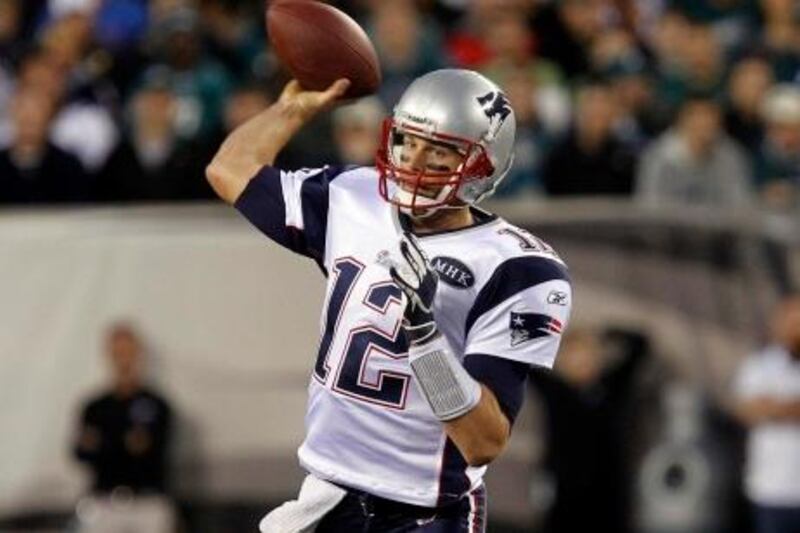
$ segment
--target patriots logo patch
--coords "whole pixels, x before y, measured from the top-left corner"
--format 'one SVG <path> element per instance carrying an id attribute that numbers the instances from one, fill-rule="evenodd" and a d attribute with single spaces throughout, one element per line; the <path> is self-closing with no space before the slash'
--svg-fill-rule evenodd
<path id="1" fill-rule="evenodd" d="M 497 91 L 493 91 L 477 98 L 478 103 L 482 106 L 484 113 L 489 120 L 490 124 L 488 132 L 488 136 L 491 140 L 496 136 L 500 128 L 512 111 L 510 104 L 506 97 L 502 92 Z"/>
<path id="2" fill-rule="evenodd" d="M 535 313 L 522 313 L 510 312 L 511 346 L 515 346 L 534 339 L 548 336 L 561 335 L 563 324 L 557 319 L 547 315 Z"/>

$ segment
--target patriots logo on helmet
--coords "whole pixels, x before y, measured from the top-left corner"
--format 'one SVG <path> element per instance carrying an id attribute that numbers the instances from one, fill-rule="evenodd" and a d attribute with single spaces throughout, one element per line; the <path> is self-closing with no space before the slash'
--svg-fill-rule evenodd
<path id="1" fill-rule="evenodd" d="M 499 91 L 492 91 L 483 96 L 477 97 L 477 101 L 482 107 L 485 114 L 490 122 L 489 132 L 488 135 L 489 139 L 493 139 L 506 119 L 511 114 L 512 109 L 505 95 Z"/>

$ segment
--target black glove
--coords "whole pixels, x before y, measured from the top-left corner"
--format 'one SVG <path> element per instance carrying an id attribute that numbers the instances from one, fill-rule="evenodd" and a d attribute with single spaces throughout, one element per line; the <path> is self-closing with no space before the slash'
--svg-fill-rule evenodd
<path id="1" fill-rule="evenodd" d="M 439 334 L 433 315 L 433 305 L 438 283 L 438 275 L 430 266 L 428 259 L 410 232 L 404 232 L 399 246 L 407 267 L 403 266 L 399 269 L 394 266 L 390 267 L 390 275 L 407 297 L 403 320 L 403 327 L 410 345 L 417 346 L 424 344 L 436 338 Z"/>

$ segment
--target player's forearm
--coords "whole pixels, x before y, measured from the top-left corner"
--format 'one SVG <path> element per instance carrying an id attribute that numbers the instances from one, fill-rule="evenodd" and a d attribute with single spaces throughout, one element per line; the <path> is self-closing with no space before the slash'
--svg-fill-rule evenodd
<path id="1" fill-rule="evenodd" d="M 263 166 L 273 164 L 278 154 L 301 127 L 304 123 L 301 117 L 291 113 L 283 102 L 278 102 L 260 113 L 228 135 L 206 170 L 207 179 L 217 194 L 228 203 L 234 203 L 249 181 Z"/>
<path id="2" fill-rule="evenodd" d="M 482 466 L 494 460 L 502 452 L 506 445 L 510 434 L 510 426 L 493 393 L 487 387 L 481 385 L 481 400 L 473 409 L 461 417 L 444 423 L 446 433 L 453 441 L 470 466 Z"/>
<path id="3" fill-rule="evenodd" d="M 800 423 L 800 400 L 791 400 L 787 401 L 777 401 L 775 407 L 774 417 L 779 420 L 790 422 Z"/>
<path id="4" fill-rule="evenodd" d="M 770 402 L 765 398 L 758 397 L 746 400 L 740 401 L 736 407 L 736 416 L 742 423 L 748 426 L 752 426 L 762 422 L 768 418 L 771 410 Z"/>
<path id="5" fill-rule="evenodd" d="M 510 425 L 492 391 L 473 378 L 453 354 L 446 339 L 436 331 L 433 338 L 421 346 L 412 342 L 409 348 L 409 362 L 418 386 L 435 416 L 443 423 L 445 431 L 454 442 L 470 466 L 481 466 L 487 464 L 497 457 L 504 447 L 510 431 Z"/>
<path id="6" fill-rule="evenodd" d="M 754 425 L 765 422 L 771 421 L 800 422 L 800 401 L 796 400 L 785 401 L 767 397 L 759 397 L 741 402 L 737 407 L 737 415 L 740 420 L 748 425 Z"/>
<path id="7" fill-rule="evenodd" d="M 217 194 L 229 203 L 234 203 L 252 178 L 262 166 L 273 164 L 277 155 L 301 127 L 321 111 L 333 106 L 346 91 L 351 83 L 345 79 L 339 79 L 324 91 L 304 91 L 296 80 L 289 81 L 277 102 L 232 132 L 225 140 L 206 171 L 207 178 Z"/>

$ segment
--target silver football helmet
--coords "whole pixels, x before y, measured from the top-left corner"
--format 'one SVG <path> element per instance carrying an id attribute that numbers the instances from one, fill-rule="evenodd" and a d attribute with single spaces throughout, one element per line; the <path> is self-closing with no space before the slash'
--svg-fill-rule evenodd
<path id="1" fill-rule="evenodd" d="M 443 207 L 455 207 L 478 202 L 492 193 L 511 167 L 516 125 L 514 113 L 506 97 L 499 87 L 483 76 L 473 71 L 457 69 L 444 69 L 432 72 L 417 79 L 404 92 L 391 117 L 384 121 L 382 141 L 377 156 L 377 165 L 380 175 L 380 191 L 384 199 L 399 206 L 406 212 L 424 211 L 427 215 Z M 409 134 L 456 149 L 464 160 L 454 172 L 403 169 L 400 164 L 404 136 Z M 439 189 L 435 198 L 421 194 L 421 187 Z M 396 191 L 390 192 L 389 179 L 397 184 Z"/>

